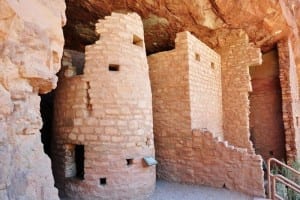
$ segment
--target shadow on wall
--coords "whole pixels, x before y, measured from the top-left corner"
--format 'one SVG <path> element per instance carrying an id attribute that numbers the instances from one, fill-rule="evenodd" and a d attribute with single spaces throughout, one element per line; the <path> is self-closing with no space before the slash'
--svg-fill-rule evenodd
<path id="1" fill-rule="evenodd" d="M 45 94 L 40 95 L 41 99 L 40 106 L 40 110 L 43 123 L 43 126 L 41 130 L 41 139 L 44 146 L 44 151 L 51 159 L 51 145 L 52 133 L 53 113 L 53 108 L 54 92 L 56 91 L 52 91 L 52 92 Z"/>

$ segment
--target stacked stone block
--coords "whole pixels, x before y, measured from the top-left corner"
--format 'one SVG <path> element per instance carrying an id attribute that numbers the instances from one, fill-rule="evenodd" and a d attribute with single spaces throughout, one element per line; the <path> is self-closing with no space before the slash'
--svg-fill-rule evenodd
<path id="1" fill-rule="evenodd" d="M 154 189 L 155 181 L 155 166 L 147 166 L 143 160 L 144 157 L 150 156 L 154 157 L 151 90 L 143 37 L 143 26 L 140 17 L 136 14 L 120 14 L 114 13 L 97 23 L 96 28 L 101 38 L 94 44 L 86 47 L 84 74 L 61 79 L 55 96 L 55 138 L 54 151 L 55 155 L 53 167 L 57 186 L 62 194 L 77 199 L 143 199 L 150 195 Z M 83 148 L 80 144 L 84 146 L 84 151 L 78 154 L 84 154 L 84 167 L 83 174 L 78 175 L 77 149 Z"/>
<path id="2" fill-rule="evenodd" d="M 221 56 L 222 60 L 222 84 L 223 106 L 224 139 L 231 143 L 233 145 L 237 147 L 247 148 L 251 152 L 253 149 L 250 139 L 249 124 L 249 100 L 248 96 L 251 91 L 251 87 L 249 67 L 261 64 L 262 62 L 260 49 L 255 47 L 249 42 L 247 34 L 241 30 L 235 30 L 226 35 L 220 35 L 219 43 L 220 47 L 217 50 Z"/>
<path id="3" fill-rule="evenodd" d="M 191 128 L 194 129 L 205 128 L 209 130 L 216 136 L 223 138 L 222 94 L 221 77 L 221 59 L 219 55 L 213 50 L 200 41 L 195 37 L 189 34 L 187 39 L 188 47 L 188 66 L 189 88 L 189 94 L 191 114 Z M 181 48 L 180 45 L 177 45 L 178 48 Z M 177 39 L 180 40 L 180 37 Z"/>
<path id="4" fill-rule="evenodd" d="M 264 180 L 263 178 L 264 174 L 262 168 L 262 160 L 260 156 L 253 154 L 249 154 L 245 148 L 238 148 L 231 145 L 226 141 L 224 141 L 214 138 L 212 133 L 207 131 L 195 130 L 193 132 L 193 149 L 194 157 L 189 164 L 194 172 L 193 179 L 187 181 L 190 183 L 199 183 L 215 187 L 223 187 L 255 196 L 264 196 Z"/>
<path id="5" fill-rule="evenodd" d="M 287 162 L 291 163 L 295 160 L 300 158 L 300 138 L 299 134 L 300 130 L 300 121 L 299 123 L 300 109 L 298 81 L 296 66 L 295 61 L 290 39 L 287 38 L 280 41 L 277 45 L 279 57 L 280 81 L 282 92 L 282 108 L 284 125 L 285 133 L 285 143 Z"/>
<path id="6" fill-rule="evenodd" d="M 233 147 L 222 140 L 224 134 L 223 130 L 222 98 L 221 81 L 222 83 L 220 57 L 218 54 L 198 40 L 188 32 L 177 33 L 175 49 L 170 51 L 154 54 L 148 57 L 152 90 L 153 94 L 154 128 L 156 155 L 159 162 L 157 170 L 158 176 L 167 180 L 195 184 L 203 184 L 215 187 L 225 187 L 250 194 L 264 197 L 262 161 L 261 157 L 247 152 L 247 149 L 241 149 Z M 194 129 L 201 129 L 201 131 Z"/>
<path id="7" fill-rule="evenodd" d="M 156 127 L 163 128 L 164 126 L 182 132 L 190 131 L 191 129 L 204 128 L 214 131 L 215 136 L 223 137 L 222 128 L 222 102 L 221 79 L 220 56 L 188 32 L 182 32 L 177 34 L 176 42 L 176 48 L 170 51 L 162 52 L 148 56 L 148 60 L 150 67 L 150 74 L 153 93 L 153 100 L 155 104 L 154 109 L 155 121 L 157 122 Z M 180 114 L 169 112 L 175 110 Z M 179 121 L 183 123 L 178 124 Z"/>

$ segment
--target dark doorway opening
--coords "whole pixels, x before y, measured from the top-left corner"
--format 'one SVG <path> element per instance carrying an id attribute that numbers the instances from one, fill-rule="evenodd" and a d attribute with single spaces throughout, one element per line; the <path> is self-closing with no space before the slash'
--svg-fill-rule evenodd
<path id="1" fill-rule="evenodd" d="M 275 49 L 263 54 L 263 63 L 259 66 L 250 67 L 251 81 L 253 90 L 250 94 L 250 131 L 251 135 L 250 139 L 252 140 L 256 153 L 262 155 L 265 161 L 270 157 L 274 157 L 280 160 L 286 161 L 285 144 L 285 136 L 282 111 L 282 97 L 279 76 L 279 70 L 278 53 L 276 49 Z"/>
<path id="2" fill-rule="evenodd" d="M 46 94 L 44 94 L 40 95 L 41 99 L 40 106 L 40 110 L 43 123 L 43 126 L 41 130 L 41 140 L 44 146 L 44 151 L 51 159 L 51 147 L 52 133 L 53 113 L 53 109 L 54 103 L 53 105 L 54 95 L 54 91 L 51 92 Z"/>
<path id="3" fill-rule="evenodd" d="M 82 180 L 84 179 L 84 145 L 76 145 L 75 148 L 75 155 L 76 171 L 76 177 Z"/>

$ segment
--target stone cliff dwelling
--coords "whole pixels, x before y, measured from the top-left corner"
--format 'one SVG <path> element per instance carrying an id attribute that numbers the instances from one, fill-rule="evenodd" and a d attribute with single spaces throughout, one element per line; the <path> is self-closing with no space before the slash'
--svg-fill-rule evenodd
<path id="1" fill-rule="evenodd" d="M 153 192 L 155 184 L 155 165 L 148 166 L 143 163 L 143 157 L 154 157 L 152 105 L 150 82 L 148 73 L 149 69 L 144 46 L 142 22 L 137 14 L 130 14 L 126 15 L 114 13 L 95 25 L 100 37 L 95 44 L 87 46 L 85 50 L 85 61 L 83 74 L 77 75 L 76 66 L 72 67 L 72 53 L 69 53 L 69 63 L 67 50 L 63 59 L 63 63 L 68 64 L 62 69 L 61 79 L 56 90 L 54 102 L 54 122 L 52 155 L 53 161 L 53 171 L 57 186 L 60 192 L 68 196 L 79 197 L 83 199 L 100 197 L 107 199 L 122 197 L 126 199 L 147 196 Z M 74 73 L 67 72 L 73 67 Z M 85 191 L 88 187 L 88 191 L 83 193 L 77 191 Z"/>
<path id="2" fill-rule="evenodd" d="M 266 168 L 269 158 L 275 158 L 290 165 L 300 160 L 300 115 L 299 92 L 300 59 L 299 36 L 300 2 L 296 0 L 235 1 L 205 0 L 177 1 L 173 0 L 145 1 L 131 0 L 113 1 L 51 0 L 0 0 L 0 200 L 29 199 L 149 199 L 153 193 L 158 179 L 187 184 L 223 188 L 257 197 L 265 197 L 271 193 L 267 188 L 271 185 Z"/>

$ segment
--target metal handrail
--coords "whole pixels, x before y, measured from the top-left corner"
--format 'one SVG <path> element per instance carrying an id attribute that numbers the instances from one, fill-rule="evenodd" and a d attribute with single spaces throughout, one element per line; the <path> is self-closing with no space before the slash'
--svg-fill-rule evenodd
<path id="1" fill-rule="evenodd" d="M 279 174 L 272 174 L 271 171 L 271 162 L 275 162 L 276 163 L 280 166 L 284 167 L 288 169 L 292 172 L 298 175 L 300 175 L 300 172 L 293 168 L 278 160 L 274 158 L 270 158 L 268 161 L 268 172 L 267 170 L 268 176 L 268 198 L 273 198 L 275 197 L 281 200 L 283 200 L 283 198 L 276 193 L 276 181 L 280 182 L 297 192 L 300 193 L 300 187 L 298 184 L 291 180 Z M 272 185 L 271 182 L 271 178 L 272 180 Z"/>
<path id="2" fill-rule="evenodd" d="M 272 186 L 274 192 L 274 196 L 279 199 L 282 199 L 282 197 L 277 194 L 276 191 L 276 181 L 280 182 L 285 185 L 297 192 L 300 193 L 300 186 L 298 184 L 283 176 L 278 174 L 271 176 L 273 177 Z"/>

